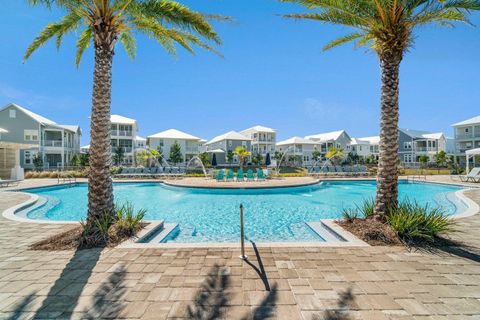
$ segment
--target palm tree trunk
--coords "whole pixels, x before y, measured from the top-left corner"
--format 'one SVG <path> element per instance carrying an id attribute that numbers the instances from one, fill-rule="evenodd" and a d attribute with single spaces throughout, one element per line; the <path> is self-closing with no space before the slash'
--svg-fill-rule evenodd
<path id="1" fill-rule="evenodd" d="M 112 71 L 113 50 L 106 46 L 95 43 L 95 59 L 91 117 L 90 167 L 88 191 L 88 216 L 87 220 L 91 222 L 96 218 L 105 213 L 113 215 L 114 211 L 112 180 L 110 174 L 111 158 L 110 135 L 111 83 Z"/>
<path id="2" fill-rule="evenodd" d="M 398 130 L 399 108 L 399 70 L 401 59 L 401 54 L 390 53 L 381 57 L 381 77 L 382 81 L 381 96 L 381 112 L 379 154 L 377 180 L 377 185 L 375 215 L 375 219 L 382 219 L 389 208 L 397 206 L 398 196 Z"/>

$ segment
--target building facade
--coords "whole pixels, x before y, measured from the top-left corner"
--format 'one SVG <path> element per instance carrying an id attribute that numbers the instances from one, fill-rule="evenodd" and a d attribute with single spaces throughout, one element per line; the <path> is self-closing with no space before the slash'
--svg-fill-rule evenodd
<path id="1" fill-rule="evenodd" d="M 110 121 L 111 123 L 110 137 L 111 141 L 111 147 L 112 157 L 115 153 L 115 152 L 119 147 L 123 149 L 124 157 L 122 165 L 131 165 L 135 163 L 136 144 L 136 140 L 138 129 L 137 121 L 133 119 L 118 115 L 111 115 Z"/>
<path id="2" fill-rule="evenodd" d="M 305 139 L 311 140 L 319 144 L 318 148 L 324 157 L 330 148 L 334 147 L 343 151 L 348 152 L 349 147 L 351 142 L 351 138 L 345 130 L 336 131 L 307 136 L 305 136 Z"/>
<path id="3" fill-rule="evenodd" d="M 233 154 L 232 159 L 227 159 L 227 155 L 235 150 L 235 148 L 239 146 L 243 147 L 247 150 L 251 150 L 252 139 L 238 132 L 231 131 L 224 134 L 218 136 L 205 143 L 205 151 L 211 155 L 211 159 L 213 159 L 213 155 L 215 154 L 216 161 L 218 165 L 237 165 L 239 162 L 238 156 L 234 155 Z"/>
<path id="4" fill-rule="evenodd" d="M 268 152 L 272 156 L 275 151 L 276 145 L 276 130 L 266 127 L 257 125 L 239 132 L 241 134 L 251 139 L 251 149 L 252 155 L 260 154 L 265 158 Z"/>
<path id="5" fill-rule="evenodd" d="M 42 161 L 41 169 L 63 168 L 69 166 L 74 155 L 80 153 L 80 141 L 82 132 L 79 126 L 73 125 L 62 125 L 15 104 L 12 103 L 0 109 L 0 127 L 7 131 L 2 135 L 4 139 L 14 143 L 28 144 L 29 148 L 21 150 L 20 155 L 20 165 L 26 169 L 35 169 L 34 159 L 38 156 Z"/>
<path id="6" fill-rule="evenodd" d="M 172 145 L 176 143 L 180 146 L 180 151 L 183 159 L 182 162 L 186 163 L 195 156 L 199 154 L 201 145 L 203 139 L 175 129 L 170 129 L 155 134 L 147 137 L 147 144 L 151 149 L 158 150 L 160 149 L 162 151 L 163 157 L 166 161 L 169 161 L 169 156 Z"/>
<path id="7" fill-rule="evenodd" d="M 321 144 L 312 140 L 307 139 L 299 137 L 293 137 L 286 140 L 278 142 L 276 145 L 276 150 L 283 156 L 283 160 L 281 159 L 276 159 L 276 161 L 282 161 L 276 165 L 283 165 L 287 163 L 292 165 L 303 166 L 309 166 L 313 165 L 318 161 L 314 159 L 314 151 L 321 151 Z"/>
<path id="8" fill-rule="evenodd" d="M 457 162 L 464 166 L 465 166 L 466 162 L 465 151 L 472 149 L 480 148 L 480 115 L 475 117 L 456 123 L 452 125 L 454 132 L 454 138 L 455 142 L 454 147 L 454 154 Z M 480 165 L 480 159 L 473 157 L 471 165 L 470 167 Z"/>
<path id="9" fill-rule="evenodd" d="M 442 132 L 436 133 L 418 130 L 404 129 L 399 129 L 399 155 L 401 163 L 406 166 L 419 166 L 419 157 L 425 154 L 428 158 L 428 162 L 432 163 L 435 162 L 435 155 L 442 151 L 446 151 L 446 137 Z"/>

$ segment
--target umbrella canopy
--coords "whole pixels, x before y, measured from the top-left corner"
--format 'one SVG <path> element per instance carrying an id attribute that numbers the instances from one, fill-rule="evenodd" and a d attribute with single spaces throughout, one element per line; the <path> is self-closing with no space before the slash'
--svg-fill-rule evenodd
<path id="1" fill-rule="evenodd" d="M 472 149 L 468 150 L 465 152 L 466 156 L 466 172 L 468 173 L 470 171 L 469 168 L 469 164 L 470 158 L 472 158 L 477 155 L 479 155 L 480 157 L 480 148 L 475 148 L 477 149 Z"/>
<path id="2" fill-rule="evenodd" d="M 213 167 L 217 166 L 217 162 L 216 155 L 217 154 L 213 153 L 212 160 L 212 166 L 215 166 Z"/>
<path id="3" fill-rule="evenodd" d="M 268 166 L 271 164 L 270 153 L 268 153 L 266 154 L 265 165 Z"/>

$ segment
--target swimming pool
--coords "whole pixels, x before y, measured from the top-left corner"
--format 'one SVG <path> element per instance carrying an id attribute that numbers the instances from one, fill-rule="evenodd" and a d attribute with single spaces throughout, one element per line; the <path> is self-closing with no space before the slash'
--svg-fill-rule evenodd
<path id="1" fill-rule="evenodd" d="M 238 242 L 239 228 L 239 205 L 243 203 L 245 210 L 245 233 L 248 238 L 257 242 L 304 242 L 325 241 L 305 223 L 330 218 L 339 218 L 343 208 L 352 207 L 366 199 L 374 197 L 376 185 L 375 181 L 325 181 L 315 185 L 296 187 L 257 189 L 209 189 L 174 187 L 159 183 L 114 183 L 115 202 L 120 203 L 129 201 L 138 209 L 143 208 L 147 210 L 146 220 L 164 220 L 168 223 L 178 223 L 178 227 L 174 229 L 164 241 L 180 243 L 214 242 Z M 61 221 L 78 221 L 86 216 L 87 204 L 87 184 L 78 184 L 73 187 L 53 187 L 25 190 L 24 191 L 36 194 L 42 199 L 47 199 L 44 204 L 26 213 L 28 218 Z M 461 213 L 467 206 L 453 194 L 461 187 L 436 184 L 399 182 L 399 199 L 407 198 L 423 204 L 427 203 L 443 207 L 448 214 Z"/>

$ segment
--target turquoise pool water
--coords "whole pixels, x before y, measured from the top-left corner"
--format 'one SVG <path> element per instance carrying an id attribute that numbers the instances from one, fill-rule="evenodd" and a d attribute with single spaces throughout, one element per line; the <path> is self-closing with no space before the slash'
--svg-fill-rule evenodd
<path id="1" fill-rule="evenodd" d="M 158 183 L 114 183 L 114 196 L 117 203 L 128 201 L 134 204 L 136 208 L 147 209 L 146 219 L 163 220 L 168 223 L 178 223 L 179 227 L 170 234 L 166 241 L 187 243 L 198 242 L 238 242 L 239 232 L 239 205 L 243 203 L 245 210 L 245 233 L 249 239 L 259 242 L 295 242 L 324 241 L 309 228 L 305 223 L 326 218 L 340 218 L 343 207 L 351 207 L 375 195 L 375 181 L 330 181 L 310 186 L 269 189 L 202 189 L 171 187 Z M 87 184 L 79 184 L 73 188 L 57 187 L 25 190 L 48 199 L 45 204 L 27 213 L 28 218 L 34 219 L 78 221 L 86 216 L 87 200 Z M 460 187 L 426 183 L 416 184 L 401 182 L 399 186 L 399 194 L 401 199 L 409 198 L 418 202 L 441 206 L 450 214 L 458 213 L 466 208 L 454 194 Z"/>

